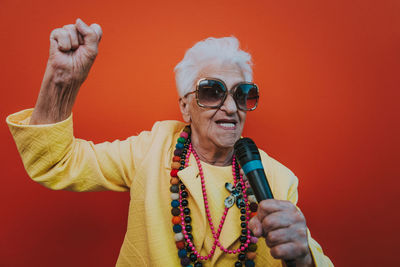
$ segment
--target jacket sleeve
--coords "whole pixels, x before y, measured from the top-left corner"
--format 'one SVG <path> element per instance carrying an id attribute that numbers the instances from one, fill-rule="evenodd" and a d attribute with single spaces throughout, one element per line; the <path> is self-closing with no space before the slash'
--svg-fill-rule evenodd
<path id="1" fill-rule="evenodd" d="M 294 204 L 297 208 L 298 196 L 298 178 L 286 167 L 271 157 L 267 155 L 264 151 L 260 151 L 261 156 L 268 180 L 274 194 L 275 199 L 288 200 Z M 316 267 L 329 267 L 334 266 L 333 264 L 327 256 L 325 256 L 321 247 L 311 236 L 310 231 L 307 229 L 309 247 Z"/>
<path id="2" fill-rule="evenodd" d="M 333 264 L 327 256 L 325 256 L 321 247 L 311 236 L 309 229 L 307 229 L 308 241 L 310 250 L 316 267 L 329 267 L 334 266 Z M 297 206 L 298 196 L 298 189 L 297 191 L 298 183 L 298 178 L 292 173 L 291 172 L 292 178 L 292 182 L 288 192 L 288 196 L 287 199 Z"/>
<path id="3" fill-rule="evenodd" d="M 29 176 L 35 181 L 53 190 L 88 191 L 99 191 L 104 190 L 121 191 L 125 191 L 129 190 L 135 171 L 135 165 L 132 152 L 132 147 L 135 141 L 136 137 L 131 137 L 123 141 L 106 142 L 98 144 L 73 137 L 73 131 L 72 114 L 68 119 L 54 124 L 40 125 L 28 125 L 32 109 L 13 114 L 7 117 L 6 121 L 16 144 L 26 170 Z"/>

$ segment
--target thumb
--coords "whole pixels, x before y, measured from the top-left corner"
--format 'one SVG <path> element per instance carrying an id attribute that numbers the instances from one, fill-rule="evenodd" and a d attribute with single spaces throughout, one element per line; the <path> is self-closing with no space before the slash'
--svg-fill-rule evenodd
<path id="1" fill-rule="evenodd" d="M 89 45 L 94 43 L 97 44 L 101 37 L 102 33 L 101 29 L 99 25 L 95 24 L 94 24 L 90 27 L 84 22 L 79 18 L 76 21 L 76 27 L 79 33 L 83 36 L 84 41 L 84 45 L 85 44 Z M 92 27 L 93 25 L 97 25 L 97 26 Z"/>

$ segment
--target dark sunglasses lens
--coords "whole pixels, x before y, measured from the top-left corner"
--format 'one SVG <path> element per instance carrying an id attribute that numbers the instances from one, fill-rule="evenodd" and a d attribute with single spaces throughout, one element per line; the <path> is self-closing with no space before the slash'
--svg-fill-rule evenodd
<path id="1" fill-rule="evenodd" d="M 259 96 L 258 92 L 258 88 L 253 84 L 242 84 L 237 87 L 237 88 L 234 95 L 236 101 L 239 108 L 243 110 L 251 110 L 255 108 L 257 104 Z"/>
<path id="2" fill-rule="evenodd" d="M 225 97 L 226 91 L 223 84 L 221 82 L 214 80 L 204 80 L 199 82 L 198 89 L 198 97 L 199 103 L 205 106 L 210 107 L 217 107 Z"/>

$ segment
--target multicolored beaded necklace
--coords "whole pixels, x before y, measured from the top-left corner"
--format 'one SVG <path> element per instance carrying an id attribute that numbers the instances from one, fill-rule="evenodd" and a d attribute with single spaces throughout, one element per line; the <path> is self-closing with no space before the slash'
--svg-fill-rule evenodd
<path id="1" fill-rule="evenodd" d="M 235 262 L 235 267 L 243 266 L 250 267 L 255 266 L 254 259 L 256 256 L 257 243 L 258 239 L 252 235 L 248 227 L 248 223 L 249 219 L 256 215 L 258 205 L 255 198 L 254 194 L 247 181 L 244 181 L 243 177 L 240 173 L 240 169 L 234 156 L 232 162 L 232 171 L 234 184 L 226 183 L 225 187 L 232 194 L 225 199 L 225 208 L 219 225 L 217 231 L 210 214 L 206 190 L 203 170 L 198 156 L 191 144 L 190 135 L 191 131 L 190 126 L 185 126 L 178 139 L 171 167 L 171 178 L 170 183 L 172 214 L 173 231 L 175 234 L 175 240 L 181 265 L 187 267 L 199 267 L 204 266 L 202 262 L 212 258 L 218 246 L 224 253 L 233 254 L 238 254 L 238 261 Z M 189 195 L 185 185 L 181 182 L 177 174 L 181 170 L 188 166 L 190 154 L 194 155 L 198 167 L 201 180 L 204 203 L 207 217 L 214 241 L 211 249 L 207 256 L 202 256 L 198 250 L 194 246 L 193 239 L 190 212 L 188 199 Z M 239 238 L 241 244 L 238 249 L 229 250 L 220 243 L 219 237 L 229 209 L 235 204 L 240 209 L 241 217 L 240 215 L 241 234 Z"/>

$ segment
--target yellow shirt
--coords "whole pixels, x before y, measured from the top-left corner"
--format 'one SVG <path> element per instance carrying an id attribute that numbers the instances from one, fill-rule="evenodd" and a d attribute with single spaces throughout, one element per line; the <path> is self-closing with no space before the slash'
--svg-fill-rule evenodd
<path id="1" fill-rule="evenodd" d="M 47 125 L 27 125 L 33 110 L 24 110 L 7 117 L 7 122 L 13 136 L 27 172 L 34 181 L 54 190 L 89 191 L 111 190 L 116 191 L 130 191 L 130 203 L 127 230 L 116 266 L 181 266 L 172 229 L 170 175 L 173 152 L 178 138 L 184 126 L 183 122 L 171 121 L 156 122 L 151 131 L 146 131 L 122 141 L 107 142 L 98 144 L 73 137 L 72 116 L 64 121 Z M 194 240 L 195 245 L 202 255 L 207 255 L 213 244 L 211 231 L 206 216 L 197 164 L 191 155 L 188 167 L 178 172 L 178 176 L 188 189 Z M 222 167 L 214 166 L 202 162 L 206 184 L 210 210 L 214 224 L 218 226 L 224 207 L 224 200 L 229 194 L 224 185 L 233 180 L 231 166 Z M 264 168 L 274 195 L 276 199 L 289 200 L 296 205 L 298 196 L 297 191 L 298 180 L 290 170 L 260 150 Z M 241 244 L 238 240 L 241 231 L 239 209 L 235 206 L 229 209 L 220 237 L 221 244 L 226 248 L 235 249 Z M 282 266 L 282 262 L 273 258 L 262 237 L 258 242 L 257 256 L 255 260 L 256 266 Z M 218 248 L 212 259 L 204 262 L 203 266 L 234 266 L 237 255 L 222 253 Z M 333 266 L 330 260 L 324 255 L 320 246 L 309 236 L 309 244 L 316 266 Z"/>

